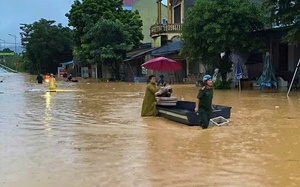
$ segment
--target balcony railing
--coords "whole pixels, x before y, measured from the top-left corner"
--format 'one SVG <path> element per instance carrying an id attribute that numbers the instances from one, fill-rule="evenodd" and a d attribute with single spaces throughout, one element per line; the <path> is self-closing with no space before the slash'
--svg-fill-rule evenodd
<path id="1" fill-rule="evenodd" d="M 156 25 L 152 25 L 150 29 L 150 34 L 151 36 L 156 35 L 158 35 L 164 33 L 181 33 L 182 25 L 183 24 L 158 24 Z"/>

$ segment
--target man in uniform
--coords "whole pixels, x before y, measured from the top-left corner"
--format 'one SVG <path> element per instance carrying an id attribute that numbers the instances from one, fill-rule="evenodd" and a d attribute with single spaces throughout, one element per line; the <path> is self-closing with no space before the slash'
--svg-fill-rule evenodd
<path id="1" fill-rule="evenodd" d="M 212 103 L 213 95 L 213 83 L 212 78 L 210 75 L 207 75 L 203 76 L 203 86 L 199 91 L 197 98 L 198 100 L 196 103 L 195 112 L 198 112 L 200 116 L 202 129 L 207 129 L 209 124 L 210 116 L 213 109 Z"/>

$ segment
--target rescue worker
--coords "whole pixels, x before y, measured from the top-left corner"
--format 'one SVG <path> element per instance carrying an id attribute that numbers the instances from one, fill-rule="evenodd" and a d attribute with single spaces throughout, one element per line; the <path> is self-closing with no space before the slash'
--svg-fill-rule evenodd
<path id="1" fill-rule="evenodd" d="M 198 113 L 200 116 L 201 122 L 200 126 L 202 126 L 202 129 L 207 129 L 209 125 L 209 121 L 210 119 L 211 113 L 213 110 L 212 100 L 213 98 L 213 84 L 212 77 L 209 75 L 205 75 L 202 80 L 203 84 L 203 86 L 199 91 L 197 98 L 198 100 L 196 103 L 195 112 L 199 112 Z"/>
<path id="2" fill-rule="evenodd" d="M 56 90 L 56 86 L 57 87 L 56 81 L 53 74 L 51 72 L 49 80 L 49 90 Z"/>

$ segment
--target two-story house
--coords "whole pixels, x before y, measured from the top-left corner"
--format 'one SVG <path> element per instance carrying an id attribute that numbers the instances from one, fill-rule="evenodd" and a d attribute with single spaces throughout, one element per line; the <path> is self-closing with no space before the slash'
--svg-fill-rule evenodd
<path id="1" fill-rule="evenodd" d="M 161 3 L 161 1 L 153 0 L 123 0 L 123 9 L 133 11 L 137 10 L 141 17 L 143 23 L 142 30 L 144 37 L 143 41 L 140 41 L 144 44 L 138 48 L 128 52 L 126 60 L 124 61 L 125 67 L 124 67 L 126 74 L 123 76 L 127 77 L 124 79 L 128 81 L 133 81 L 137 79 L 143 78 L 145 76 L 145 72 L 141 66 L 145 61 L 145 60 L 149 59 L 149 54 L 153 50 L 151 45 L 152 39 L 150 35 L 150 27 L 155 24 L 162 24 L 166 22 L 167 18 L 167 6 Z M 160 11 L 160 16 L 158 17 L 157 11 Z"/>
<path id="2" fill-rule="evenodd" d="M 152 46 L 157 49 L 153 50 L 150 54 L 154 57 L 159 56 L 165 56 L 176 60 L 182 65 L 183 69 L 179 71 L 172 75 L 168 74 L 164 77 L 173 81 L 170 82 L 182 82 L 185 77 L 189 74 L 189 69 L 196 69 L 194 68 L 189 68 L 186 62 L 185 58 L 178 55 L 181 47 L 182 42 L 180 38 L 182 25 L 186 11 L 195 3 L 195 0 L 167 0 L 167 18 L 164 22 L 155 24 L 151 26 L 150 30 L 150 34 L 153 40 L 152 42 Z M 161 0 L 157 0 L 157 15 L 158 19 L 161 19 L 161 11 L 160 13 Z M 149 72 L 154 74 L 157 72 Z"/>

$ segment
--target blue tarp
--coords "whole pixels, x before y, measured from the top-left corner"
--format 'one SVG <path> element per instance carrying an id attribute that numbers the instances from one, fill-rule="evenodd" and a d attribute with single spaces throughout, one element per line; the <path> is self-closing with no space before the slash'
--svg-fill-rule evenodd
<path id="1" fill-rule="evenodd" d="M 270 87 L 274 86 L 276 89 L 278 85 L 277 80 L 275 75 L 275 71 L 271 61 L 270 56 L 266 56 L 264 65 L 262 74 L 261 75 L 257 81 L 256 84 L 260 86 L 261 88 L 261 90 L 263 90 L 265 86 Z"/>
<path id="2" fill-rule="evenodd" d="M 243 72 L 241 64 L 239 58 L 237 62 L 235 65 L 234 77 L 237 81 L 238 80 L 243 78 Z"/>

